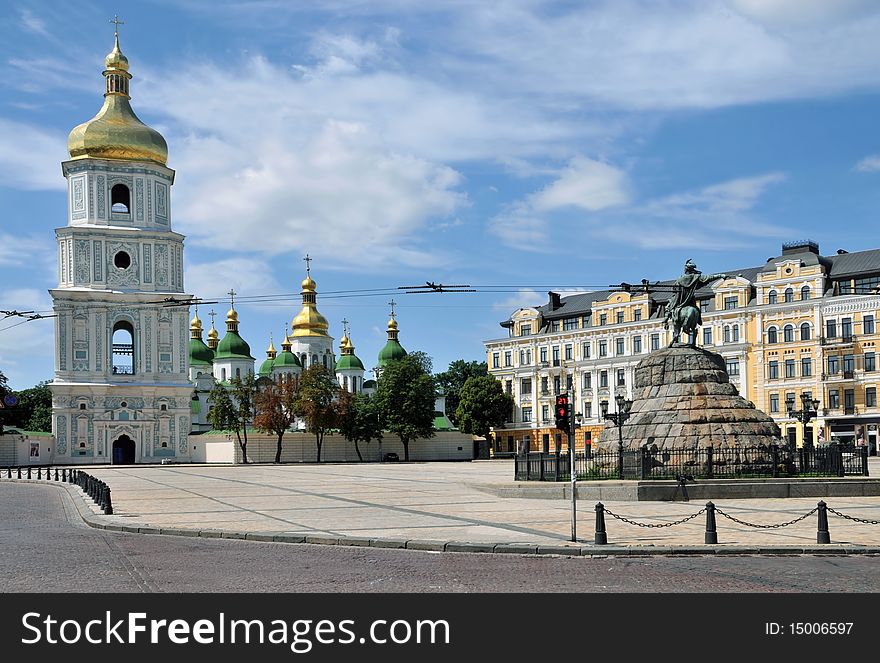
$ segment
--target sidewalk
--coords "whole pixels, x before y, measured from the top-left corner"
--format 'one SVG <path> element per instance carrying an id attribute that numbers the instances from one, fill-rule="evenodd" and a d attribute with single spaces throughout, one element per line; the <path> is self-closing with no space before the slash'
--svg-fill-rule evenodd
<path id="1" fill-rule="evenodd" d="M 512 484 L 512 460 L 458 463 L 208 466 L 177 465 L 82 468 L 110 485 L 115 515 L 105 517 L 93 503 L 83 501 L 81 511 L 93 514 L 89 523 L 113 530 L 282 541 L 454 551 L 579 554 L 726 553 L 880 553 L 880 524 L 864 524 L 829 513 L 830 544 L 817 545 L 817 514 L 813 514 L 790 526 L 775 528 L 745 526 L 720 514 L 716 516 L 718 545 L 704 545 L 705 513 L 675 526 L 659 527 L 694 515 L 705 506 L 705 502 L 604 502 L 608 546 L 594 545 L 595 502 L 578 502 L 577 542 L 571 542 L 571 500 L 498 497 L 497 488 Z M 817 506 L 818 498 L 717 500 L 717 508 L 737 520 L 756 525 L 775 525 L 799 519 Z M 828 507 L 850 517 L 880 523 L 880 497 L 827 497 Z M 615 515 L 644 525 L 629 524 Z"/>

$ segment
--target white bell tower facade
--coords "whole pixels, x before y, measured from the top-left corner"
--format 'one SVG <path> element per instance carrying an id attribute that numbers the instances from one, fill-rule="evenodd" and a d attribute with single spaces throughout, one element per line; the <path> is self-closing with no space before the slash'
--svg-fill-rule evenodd
<path id="1" fill-rule="evenodd" d="M 166 166 L 168 148 L 162 136 L 139 120 L 130 106 L 128 61 L 120 51 L 117 31 L 115 46 L 105 60 L 105 98 L 103 107 L 93 119 L 73 129 L 67 142 L 71 159 L 61 164 L 69 189 L 68 226 L 57 229 L 59 285 L 51 291 L 55 315 L 55 377 L 50 386 L 53 398 L 54 459 L 63 463 L 147 463 L 170 459 L 189 461 L 192 384 L 188 378 L 188 306 L 168 305 L 190 299 L 183 287 L 183 236 L 171 230 L 171 189 L 175 173 Z"/>

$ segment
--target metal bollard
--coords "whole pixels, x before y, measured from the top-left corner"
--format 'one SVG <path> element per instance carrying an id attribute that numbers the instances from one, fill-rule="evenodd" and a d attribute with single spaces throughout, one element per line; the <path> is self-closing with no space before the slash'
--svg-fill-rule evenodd
<path id="1" fill-rule="evenodd" d="M 11 473 L 11 467 L 7 467 L 7 478 L 12 478 Z"/>
<path id="2" fill-rule="evenodd" d="M 113 515 L 113 510 L 111 498 L 111 492 L 108 485 L 106 492 L 106 499 L 105 503 L 104 510 L 105 515 Z"/>
<path id="3" fill-rule="evenodd" d="M 61 481 L 66 483 L 67 481 L 67 472 L 66 468 L 62 468 L 61 473 Z"/>
<path id="4" fill-rule="evenodd" d="M 818 501 L 818 519 L 817 542 L 819 544 L 830 544 L 830 534 L 828 526 L 827 507 L 826 503 L 823 501 Z"/>
<path id="5" fill-rule="evenodd" d="M 706 505 L 706 529 L 704 539 L 704 544 L 718 544 L 716 525 L 715 512 L 715 506 L 710 500 Z"/>
<path id="6" fill-rule="evenodd" d="M 600 502 L 595 505 L 596 519 L 594 540 L 594 544 L 599 545 L 603 545 L 607 544 L 607 535 L 605 527 L 604 514 L 604 505 Z"/>
<path id="7" fill-rule="evenodd" d="M 59 472 L 57 466 L 55 469 L 55 474 L 54 479 L 57 483 L 59 480 Z"/>
<path id="8" fill-rule="evenodd" d="M 27 471 L 27 479 L 31 479 L 32 477 L 32 473 L 31 468 L 32 467 L 28 466 Z"/>
<path id="9" fill-rule="evenodd" d="M 17 467 L 17 478 L 20 479 L 22 478 L 21 471 L 21 467 Z"/>
<path id="10" fill-rule="evenodd" d="M 38 480 L 42 478 L 41 475 L 41 469 L 42 469 L 39 465 L 37 468 L 37 477 L 36 477 Z"/>

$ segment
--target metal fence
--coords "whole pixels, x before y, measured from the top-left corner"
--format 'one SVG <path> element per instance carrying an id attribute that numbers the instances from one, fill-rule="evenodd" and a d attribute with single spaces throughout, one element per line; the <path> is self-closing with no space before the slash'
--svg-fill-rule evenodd
<path id="1" fill-rule="evenodd" d="M 683 476 L 695 479 L 727 479 L 748 478 L 868 476 L 868 451 L 866 447 L 832 445 L 825 447 L 793 449 L 789 446 L 777 446 L 715 449 L 710 447 L 697 449 L 652 450 L 648 449 L 597 452 L 590 455 L 575 454 L 575 469 L 578 480 L 628 479 L 654 480 L 669 479 L 676 480 Z M 552 481 L 569 481 L 571 477 L 570 459 L 568 454 L 525 453 L 515 457 L 515 480 Z"/>

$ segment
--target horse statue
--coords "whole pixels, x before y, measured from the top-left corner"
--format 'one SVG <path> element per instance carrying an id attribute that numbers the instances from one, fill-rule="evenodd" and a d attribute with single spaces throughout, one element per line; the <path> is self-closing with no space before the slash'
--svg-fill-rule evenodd
<path id="1" fill-rule="evenodd" d="M 696 303 L 695 293 L 700 288 L 716 280 L 728 278 L 726 274 L 714 274 L 704 275 L 696 269 L 696 264 L 689 258 L 685 264 L 685 273 L 675 281 L 675 291 L 667 304 L 664 320 L 664 328 L 669 329 L 670 321 L 673 326 L 673 335 L 668 347 L 679 345 L 680 338 L 682 331 L 688 335 L 687 347 L 696 347 L 697 327 L 702 324 L 701 312 Z"/>

